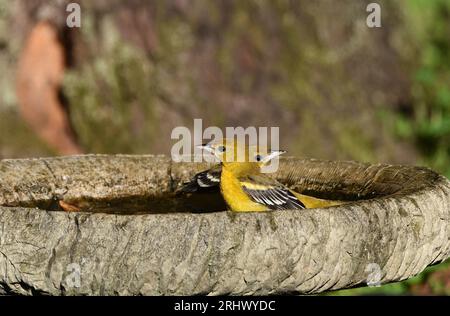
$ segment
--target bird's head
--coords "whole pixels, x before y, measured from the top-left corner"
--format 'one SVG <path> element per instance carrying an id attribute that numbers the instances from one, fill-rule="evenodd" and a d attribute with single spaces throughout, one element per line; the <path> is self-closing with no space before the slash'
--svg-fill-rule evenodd
<path id="1" fill-rule="evenodd" d="M 249 159 L 252 160 L 257 163 L 261 167 L 267 164 L 273 159 L 287 152 L 284 150 L 271 150 L 268 148 L 264 146 L 262 146 L 252 145 L 248 147 L 249 155 Z"/>

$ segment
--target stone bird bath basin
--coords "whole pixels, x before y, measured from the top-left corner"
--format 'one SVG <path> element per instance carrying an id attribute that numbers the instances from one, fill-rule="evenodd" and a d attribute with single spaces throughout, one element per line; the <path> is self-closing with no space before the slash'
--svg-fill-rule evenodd
<path id="1" fill-rule="evenodd" d="M 301 192 L 324 198 L 348 200 L 345 205 L 320 209 L 239 214 L 226 212 L 219 194 L 200 194 L 186 197 L 173 194 L 175 190 L 196 172 L 205 168 L 206 164 L 173 163 L 165 156 L 114 156 L 91 155 L 59 158 L 11 160 L 0 160 L 0 294 L 107 295 L 279 294 L 290 293 L 315 293 L 361 285 L 371 282 L 387 283 L 406 279 L 419 273 L 427 266 L 447 259 L 450 255 L 450 181 L 427 168 L 390 165 L 371 165 L 353 162 L 335 162 L 289 158 L 282 159 L 278 173 L 274 174 L 280 181 Z M 77 207 L 82 212 L 64 212 L 59 201 Z"/>

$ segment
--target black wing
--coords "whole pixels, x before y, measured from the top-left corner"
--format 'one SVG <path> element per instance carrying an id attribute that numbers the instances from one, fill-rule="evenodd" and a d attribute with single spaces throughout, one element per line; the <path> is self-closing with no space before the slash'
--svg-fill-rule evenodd
<path id="1" fill-rule="evenodd" d="M 184 183 L 180 190 L 184 192 L 195 192 L 202 188 L 204 189 L 217 188 L 220 184 L 221 172 L 221 168 L 222 167 L 218 166 L 202 172 L 198 173 L 188 182 Z"/>
<path id="2" fill-rule="evenodd" d="M 252 200 L 266 206 L 272 210 L 295 209 L 305 209 L 305 205 L 287 188 L 282 185 L 275 180 L 264 176 L 248 176 L 248 177 L 240 179 L 243 190 L 245 191 Z"/>

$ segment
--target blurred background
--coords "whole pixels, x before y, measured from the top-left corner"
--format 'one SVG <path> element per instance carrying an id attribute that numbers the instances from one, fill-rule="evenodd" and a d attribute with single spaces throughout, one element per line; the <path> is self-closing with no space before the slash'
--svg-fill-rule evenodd
<path id="1" fill-rule="evenodd" d="M 288 149 L 291 155 L 324 159 L 425 165 L 450 177 L 450 0 L 373 1 L 381 5 L 381 28 L 369 28 L 366 23 L 368 1 L 354 0 L 330 1 L 287 0 L 265 1 L 202 0 L 104 1 L 75 1 L 81 5 L 81 28 L 69 28 L 66 24 L 68 1 L 16 0 L 0 0 L 0 158 L 36 157 L 85 153 L 170 153 L 172 129 L 177 126 L 193 127 L 193 118 L 203 118 L 203 126 L 280 126 L 280 147 Z M 384 286 L 340 291 L 331 294 L 450 294 L 450 263 L 444 263 L 430 268 L 412 280 Z"/>

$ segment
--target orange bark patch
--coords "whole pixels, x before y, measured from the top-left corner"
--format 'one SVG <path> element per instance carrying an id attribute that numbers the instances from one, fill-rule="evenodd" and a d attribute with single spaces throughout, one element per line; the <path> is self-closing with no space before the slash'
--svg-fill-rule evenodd
<path id="1" fill-rule="evenodd" d="M 17 75 L 16 90 L 21 114 L 35 132 L 57 151 L 62 154 L 76 154 L 82 152 L 81 148 L 76 144 L 67 114 L 60 99 L 60 89 L 65 69 L 65 50 L 58 37 L 57 30 L 49 22 L 40 22 L 34 27 L 26 41 L 23 51 L 19 60 Z"/>

